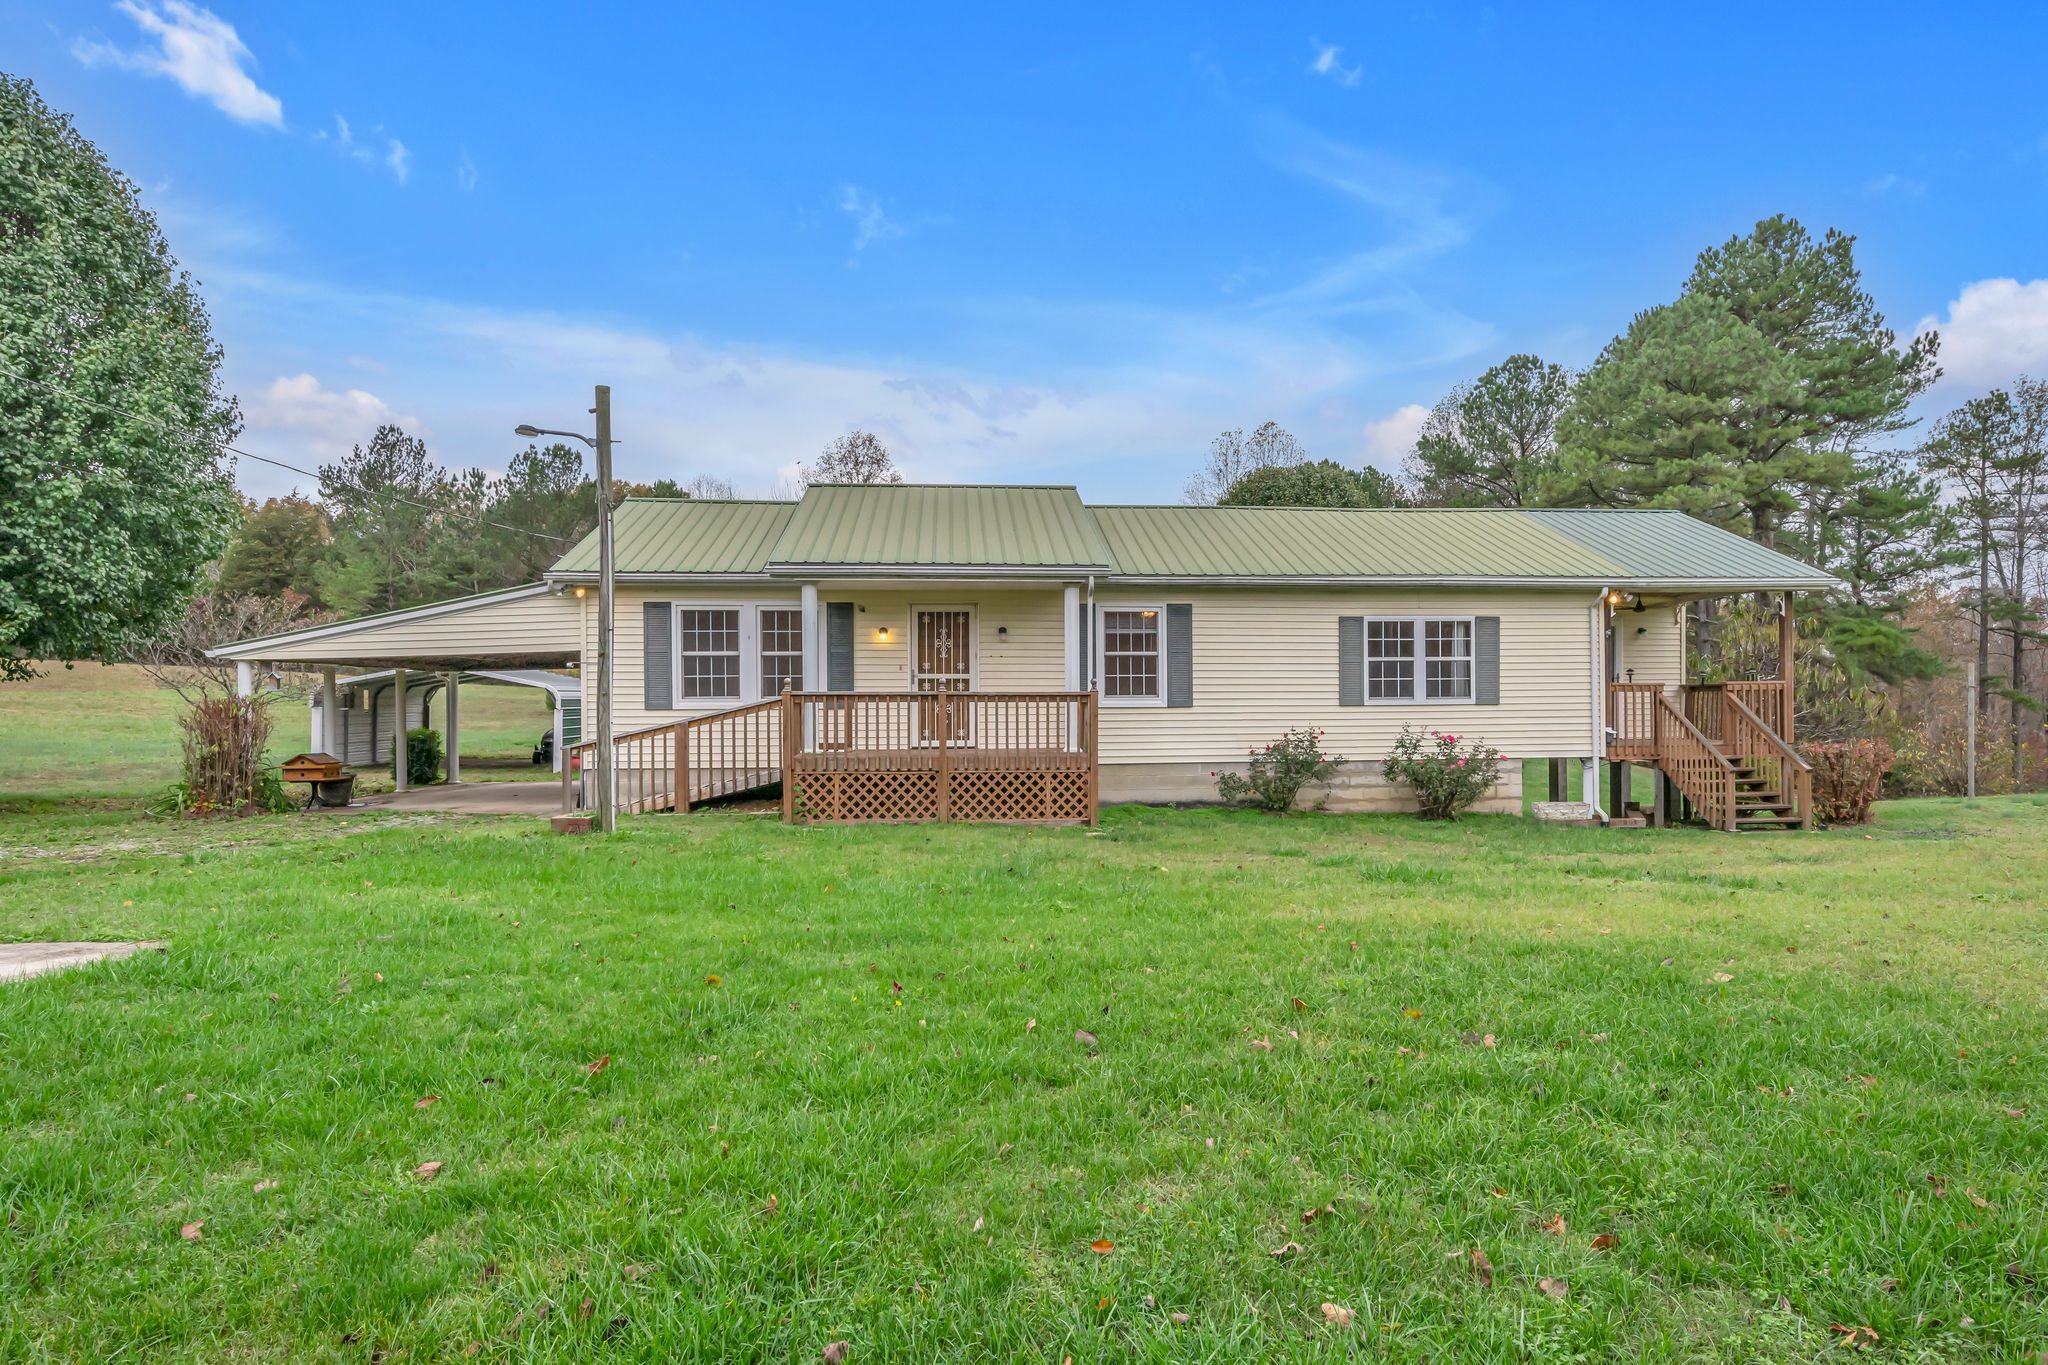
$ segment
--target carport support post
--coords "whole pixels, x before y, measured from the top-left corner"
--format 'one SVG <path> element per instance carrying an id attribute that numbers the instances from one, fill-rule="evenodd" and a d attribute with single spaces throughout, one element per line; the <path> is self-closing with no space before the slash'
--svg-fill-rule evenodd
<path id="1" fill-rule="evenodd" d="M 394 670 L 392 687 L 395 705 L 392 742 L 395 791 L 401 794 L 408 790 L 407 778 L 409 741 L 408 734 L 408 673 L 403 667 Z"/>
<path id="2" fill-rule="evenodd" d="M 236 666 L 236 696 L 245 698 L 254 694 L 254 677 L 253 664 L 248 661 L 237 661 Z"/>
<path id="3" fill-rule="evenodd" d="M 336 676 L 336 669 L 330 666 L 321 668 L 322 732 L 319 750 L 346 761 L 345 742 L 340 733 Z"/>
<path id="4" fill-rule="evenodd" d="M 460 670 L 451 670 L 447 675 L 446 687 L 447 691 L 445 706 L 447 735 L 446 772 L 446 781 L 451 784 L 460 783 L 459 694 Z"/>

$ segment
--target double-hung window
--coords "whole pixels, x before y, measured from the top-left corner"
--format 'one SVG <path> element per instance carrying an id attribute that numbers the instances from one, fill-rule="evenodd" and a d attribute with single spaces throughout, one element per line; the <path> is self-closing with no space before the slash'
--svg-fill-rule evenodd
<path id="1" fill-rule="evenodd" d="M 1472 701 L 1474 697 L 1474 627 L 1471 618 L 1367 618 L 1364 624 L 1365 695 L 1367 701 Z"/>
<path id="2" fill-rule="evenodd" d="M 1100 678 L 1102 695 L 1107 703 L 1136 704 L 1164 704 L 1164 612 L 1159 606 L 1102 609 L 1101 618 Z"/>
<path id="3" fill-rule="evenodd" d="M 742 704 L 777 697 L 785 684 L 795 691 L 805 687 L 802 610 L 796 606 L 736 604 L 732 605 L 681 605 L 676 609 L 676 701 L 682 707 L 712 703 Z"/>

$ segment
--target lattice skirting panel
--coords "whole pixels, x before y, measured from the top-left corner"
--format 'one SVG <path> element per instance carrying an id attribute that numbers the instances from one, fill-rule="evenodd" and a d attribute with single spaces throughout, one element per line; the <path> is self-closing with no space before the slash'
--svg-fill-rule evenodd
<path id="1" fill-rule="evenodd" d="M 794 819 L 804 823 L 924 822 L 940 820 L 940 773 L 929 771 L 798 772 L 795 776 Z M 1084 770 L 975 770 L 954 771 L 947 776 L 947 819 L 970 822 L 1089 821 L 1089 774 Z"/>

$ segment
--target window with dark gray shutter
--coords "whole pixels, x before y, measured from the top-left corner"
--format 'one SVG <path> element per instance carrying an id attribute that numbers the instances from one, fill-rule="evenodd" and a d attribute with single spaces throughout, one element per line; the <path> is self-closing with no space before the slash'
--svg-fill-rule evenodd
<path id="1" fill-rule="evenodd" d="M 673 709 L 672 603 L 666 601 L 643 602 L 644 659 L 643 664 L 644 707 L 649 710 Z"/>
<path id="2" fill-rule="evenodd" d="M 1360 706 L 1364 704 L 1364 618 L 1359 616 L 1338 617 L 1338 702 L 1340 706 Z"/>
<path id="3" fill-rule="evenodd" d="M 1479 705 L 1499 705 L 1500 619 L 1496 616 L 1481 616 L 1474 618 L 1474 671 L 1473 701 Z"/>
<path id="4" fill-rule="evenodd" d="M 1193 703 L 1192 660 L 1192 604 L 1168 604 L 1166 609 L 1167 621 L 1167 707 L 1191 707 Z"/>
<path id="5" fill-rule="evenodd" d="M 851 602 L 827 602 L 825 606 L 825 651 L 826 691 L 849 692 L 854 690 L 854 664 L 855 604 Z"/>

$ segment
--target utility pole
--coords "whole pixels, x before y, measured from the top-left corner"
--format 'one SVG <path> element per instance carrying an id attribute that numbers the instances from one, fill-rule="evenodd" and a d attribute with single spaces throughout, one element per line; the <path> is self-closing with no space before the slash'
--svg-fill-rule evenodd
<path id="1" fill-rule="evenodd" d="M 1966 795 L 1973 800 L 1977 794 L 1977 726 L 1978 716 L 1977 705 L 1981 675 L 1978 664 L 1973 660 L 1967 664 L 1967 692 L 1966 704 L 1967 760 Z"/>
<path id="2" fill-rule="evenodd" d="M 609 385 L 596 385 L 594 395 L 596 486 L 599 509 L 599 551 L 600 567 L 598 638 L 596 779 L 599 829 L 608 834 L 616 831 L 616 790 L 612 711 L 612 674 L 614 615 L 613 497 L 611 475 L 611 421 Z"/>

